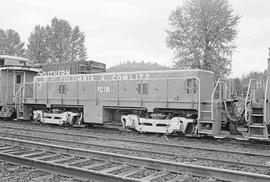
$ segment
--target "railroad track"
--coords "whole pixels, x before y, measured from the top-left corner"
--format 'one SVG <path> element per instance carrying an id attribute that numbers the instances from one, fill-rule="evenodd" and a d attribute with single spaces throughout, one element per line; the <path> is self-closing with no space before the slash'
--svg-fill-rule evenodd
<path id="1" fill-rule="evenodd" d="M 117 137 L 112 138 L 94 135 L 86 134 L 88 135 L 70 132 L 66 132 L 52 131 L 37 129 L 33 129 L 9 126 L 1 126 L 1 129 L 19 130 L 23 131 L 32 132 L 43 133 L 47 134 L 60 135 L 68 136 L 85 138 L 86 139 L 90 139 L 90 138 L 94 139 L 107 140 L 125 142 L 130 143 L 143 144 L 153 146 L 161 146 L 173 148 L 178 149 L 192 149 L 204 151 L 214 152 L 218 152 L 232 154 L 236 154 L 245 156 L 256 157 L 270 157 L 270 154 L 260 154 L 253 152 L 238 151 L 232 150 L 227 150 L 215 148 L 216 149 L 211 148 L 201 147 L 186 145 L 169 144 L 165 143 L 153 142 L 142 140 L 127 139 L 121 138 L 115 138 Z"/>
<path id="2" fill-rule="evenodd" d="M 258 164 L 242 162 L 239 162 L 239 160 L 232 161 L 225 159 L 215 159 L 207 157 L 189 157 L 181 155 L 175 153 L 156 151 L 152 151 L 139 149 L 135 149 L 122 147 L 118 147 L 110 145 L 90 143 L 88 142 L 83 142 L 68 140 L 63 140 L 55 138 L 49 138 L 39 137 L 31 135 L 31 136 L 23 134 L 14 134 L 5 132 L 1 132 L 1 134 L 6 136 L 18 138 L 23 138 L 27 140 L 38 141 L 49 143 L 59 144 L 67 146 L 78 146 L 86 148 L 91 148 L 96 147 L 95 150 L 100 150 L 104 151 L 104 147 L 108 151 L 113 151 L 119 153 L 123 153 L 127 155 L 134 155 L 135 152 L 137 156 L 143 156 L 147 154 L 150 158 L 154 158 L 157 156 L 160 158 L 169 157 L 169 160 L 174 160 L 181 159 L 180 162 L 186 162 L 191 163 L 195 161 L 195 163 L 204 162 L 206 165 L 209 161 L 213 163 L 212 165 L 221 167 L 229 169 L 234 169 L 248 171 L 253 172 L 259 170 L 263 174 L 269 174 L 270 170 L 270 166 L 266 165 L 262 163 Z M 260 158 L 264 158 L 264 161 L 270 161 L 270 155 L 263 155 L 252 153 L 247 153 L 249 157 L 250 156 Z M 246 153 L 240 152 L 236 152 L 236 154 L 241 155 L 245 155 Z M 242 169 L 236 169 L 240 167 Z M 232 151 L 229 152 L 232 153 Z M 32 130 L 35 131 L 37 130 Z M 53 133 L 56 134 L 58 133 Z"/>
<path id="3" fill-rule="evenodd" d="M 258 156 L 258 155 L 262 157 L 270 157 L 270 154 L 258 154 L 254 152 L 248 152 L 240 151 L 219 149 L 215 149 L 203 147 L 199 147 L 187 145 L 169 144 L 165 143 L 153 142 L 142 140 L 127 139 L 121 138 L 115 138 L 117 137 L 112 138 L 94 135 L 88 134 L 80 134 L 71 132 L 67 132 L 51 131 L 40 129 L 34 129 L 18 127 L 14 125 L 15 126 L 2 126 L 1 124 L 1 129 L 21 130 L 24 131 L 35 132 L 48 134 L 61 135 L 69 136 L 78 137 L 89 139 L 89 138 L 96 139 L 106 140 L 117 141 L 132 143 L 143 144 L 155 146 L 159 146 L 161 145 L 165 147 L 169 147 L 179 149 L 183 149 L 181 148 L 188 149 L 193 149 L 205 151 L 214 152 L 224 152 L 233 154 L 237 154 L 249 156 Z"/>
<path id="4" fill-rule="evenodd" d="M 151 156 L 155 156 L 157 155 L 162 158 L 162 156 L 168 156 L 172 159 L 181 158 L 183 162 L 184 161 L 187 162 L 190 160 L 198 162 L 199 161 L 209 162 L 210 161 L 218 163 L 232 167 L 232 166 L 237 167 L 235 166 L 241 167 L 247 169 L 253 168 L 255 169 L 259 169 L 268 173 L 270 172 L 270 166 L 261 164 L 246 163 L 244 162 L 225 160 L 227 159 L 215 159 L 207 157 L 193 157 L 191 158 L 183 155 L 179 155 L 174 153 L 163 152 L 159 151 L 152 151 L 139 149 L 135 149 L 122 147 L 118 147 L 110 145 L 98 144 L 85 142 L 81 142 L 69 140 L 64 140 L 53 138 L 46 138 L 42 137 L 32 136 L 21 134 L 14 134 L 5 132 L 1 132 L 1 135 L 7 136 L 23 139 L 34 141 L 42 141 L 40 142 L 63 144 L 66 146 L 71 145 L 76 145 L 82 147 L 90 148 L 97 147 L 102 150 L 102 148 L 110 151 L 113 150 L 116 152 L 116 150 L 121 152 L 127 153 L 125 152 L 132 153 L 143 154 L 143 155 L 147 154 Z M 256 158 L 257 157 L 262 157 L 266 158 L 267 157 L 266 161 L 270 160 L 270 155 L 262 155 L 256 154 Z M 255 154 L 252 154 L 254 158 Z"/>
<path id="5" fill-rule="evenodd" d="M 9 161 L 55 172 L 66 175 L 71 175 L 81 179 L 90 179 L 98 181 L 169 181 L 175 181 L 192 177 L 200 179 L 213 179 L 235 181 L 270 181 L 270 176 L 258 174 L 243 172 L 207 167 L 198 166 L 187 164 L 164 161 L 123 155 L 83 149 L 78 149 L 70 147 L 48 144 L 37 142 L 0 137 L 0 159 Z"/>
<path id="6" fill-rule="evenodd" d="M 30 122 L 20 121 L 16 121 L 16 124 L 13 122 L 8 121 L 4 123 L 5 124 L 9 125 L 8 126 L 2 125 L 3 123 L 1 123 L 0 121 L 1 127 L 2 128 L 8 128 L 12 129 L 13 128 L 32 131 L 34 130 L 25 128 L 17 127 L 18 125 L 22 125 L 32 127 L 32 126 L 39 127 L 49 128 L 55 130 L 64 130 L 68 129 L 68 130 L 72 129 L 75 132 L 82 130 L 85 132 L 96 132 L 96 131 L 100 132 L 101 128 L 103 130 L 112 131 L 111 128 L 104 127 L 100 126 L 96 126 L 92 128 L 86 128 L 74 127 L 66 126 L 68 127 L 63 126 L 53 125 L 45 125 L 38 122 L 34 122 L 34 121 Z M 259 141 L 247 140 L 249 141 L 243 140 L 236 140 L 232 138 L 226 138 L 218 141 L 212 138 L 200 138 L 199 140 L 205 142 L 216 142 L 219 144 L 225 143 L 226 145 L 228 142 L 233 143 L 239 145 L 254 145 L 262 147 L 262 146 L 267 147 L 270 149 L 269 144 L 267 141 Z M 92 138 L 101 138 L 108 139 L 108 137 L 102 137 L 94 135 L 87 135 L 72 133 L 75 136 L 85 137 Z M 121 129 L 115 129 L 114 131 L 128 134 L 133 132 L 129 130 L 122 130 L 122 126 Z M 191 137 L 190 138 L 186 137 L 180 139 L 186 139 L 194 141 L 199 139 Z M 52 134 L 57 133 L 68 135 L 67 133 L 56 131 L 58 132 L 52 132 Z M 149 143 L 149 141 L 139 141 L 136 143 Z M 127 139 L 120 139 L 123 141 L 127 141 L 128 142 L 132 140 Z M 188 145 L 184 145 L 186 146 L 180 145 L 187 148 L 191 147 Z M 120 138 L 119 138 L 114 139 L 119 141 Z M 175 137 L 177 135 L 170 135 Z M 39 130 L 42 132 L 45 130 Z M 156 144 L 160 145 L 160 142 Z M 208 147 L 204 149 L 208 150 Z M 113 138 L 110 140 L 114 140 Z"/>
<path id="7" fill-rule="evenodd" d="M 60 175 L 46 171 L 41 170 L 28 166 L 16 164 L 1 160 L 0 161 L 0 181 L 3 182 L 15 182 L 13 181 L 20 182 L 43 182 L 47 181 L 54 182 L 80 182 L 82 182 L 78 180 L 68 176 Z"/>

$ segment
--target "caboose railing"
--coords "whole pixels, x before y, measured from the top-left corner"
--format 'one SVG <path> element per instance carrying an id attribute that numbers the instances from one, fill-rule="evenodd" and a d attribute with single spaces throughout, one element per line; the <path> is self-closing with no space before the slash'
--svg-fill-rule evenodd
<path id="1" fill-rule="evenodd" d="M 14 98 L 15 108 L 16 109 L 21 109 L 19 108 L 21 103 L 24 96 L 23 97 L 24 93 L 24 90 L 23 90 L 25 86 L 25 84 L 23 83 L 21 83 L 19 88 L 15 94 Z"/>

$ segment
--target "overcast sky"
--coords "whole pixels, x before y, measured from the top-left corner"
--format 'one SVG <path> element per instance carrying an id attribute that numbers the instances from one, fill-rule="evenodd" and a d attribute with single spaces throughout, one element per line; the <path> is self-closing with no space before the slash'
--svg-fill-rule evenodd
<path id="1" fill-rule="evenodd" d="M 0 10 L 0 29 L 14 29 L 19 33 L 23 41 L 27 43 L 27 39 L 37 24 L 44 25 L 50 24 L 51 18 L 56 17 L 68 20 L 72 26 L 78 25 L 82 32 L 86 33 L 86 45 L 89 59 L 106 63 L 108 67 L 128 60 L 156 62 L 160 64 L 169 66 L 172 65 L 172 52 L 167 48 L 165 43 L 166 35 L 165 30 L 168 29 L 168 19 L 170 12 L 183 2 L 180 0 L 71 0 L 9 0 L 1 2 Z M 268 48 L 270 45 L 270 0 L 231 0 L 235 13 L 242 16 L 239 26 L 239 33 L 236 41 L 237 49 L 233 56 L 232 71 L 232 77 L 239 76 L 252 70 L 257 71 L 262 71 L 267 68 Z"/>

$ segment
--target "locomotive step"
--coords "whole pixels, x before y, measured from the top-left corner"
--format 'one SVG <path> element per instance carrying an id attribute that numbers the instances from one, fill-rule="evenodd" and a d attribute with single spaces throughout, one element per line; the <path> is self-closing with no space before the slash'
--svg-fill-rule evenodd
<path id="1" fill-rule="evenodd" d="M 211 104 L 202 104 L 201 106 L 201 110 L 211 110 Z"/>
<path id="2" fill-rule="evenodd" d="M 255 113 L 253 114 L 252 115 L 252 116 L 259 117 L 263 117 L 263 114 L 259 114 Z"/>
<path id="3" fill-rule="evenodd" d="M 78 124 L 74 125 L 73 126 L 73 127 L 78 128 L 85 128 L 87 126 L 84 124 L 76 125 Z"/>
<path id="4" fill-rule="evenodd" d="M 253 135 L 249 136 L 249 139 L 262 140 L 268 140 L 268 137 L 264 137 L 261 135 Z"/>
<path id="5" fill-rule="evenodd" d="M 266 125 L 260 124 L 252 124 L 248 127 L 257 128 L 266 128 Z"/>
<path id="6" fill-rule="evenodd" d="M 252 103 L 252 108 L 259 109 L 263 109 L 263 104 L 261 104 L 255 103 L 257 104 Z"/>
<path id="7" fill-rule="evenodd" d="M 207 124 L 213 124 L 213 121 L 207 120 L 203 120 L 205 121 L 200 121 L 200 123 Z"/>
<path id="8" fill-rule="evenodd" d="M 225 138 L 230 136 L 230 132 L 226 131 L 221 131 L 220 134 L 216 135 L 214 135 L 214 138 L 220 139 Z"/>
<path id="9" fill-rule="evenodd" d="M 212 130 L 210 130 L 202 129 L 197 132 L 200 134 L 205 134 L 212 135 L 212 133 L 213 135 Z"/>
<path id="10" fill-rule="evenodd" d="M 207 110 L 203 110 L 200 112 L 205 113 L 211 113 L 211 111 Z"/>

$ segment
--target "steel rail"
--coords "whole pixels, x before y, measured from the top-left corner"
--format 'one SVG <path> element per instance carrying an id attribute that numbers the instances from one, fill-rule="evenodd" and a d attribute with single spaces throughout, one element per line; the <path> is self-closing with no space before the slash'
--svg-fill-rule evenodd
<path id="1" fill-rule="evenodd" d="M 194 165 L 181 163 L 171 162 L 160 160 L 130 156 L 105 152 L 81 149 L 77 149 L 69 147 L 62 146 L 56 145 L 51 145 L 37 142 L 33 142 L 8 138 L 1 137 L 0 142 L 3 143 L 16 145 L 28 147 L 35 147 L 39 149 L 42 149 L 50 151 L 55 151 L 68 154 L 73 154 L 83 156 L 105 160 L 113 161 L 122 163 L 126 163 L 141 166 L 148 167 L 159 170 L 163 169 L 171 172 L 180 173 L 190 173 L 188 174 L 217 178 L 217 179 L 234 181 L 251 182 L 255 181 L 258 182 L 265 182 L 270 180 L 270 176 L 266 175 L 244 172 L 221 169 L 209 167 L 198 166 Z"/>
<path id="2" fill-rule="evenodd" d="M 145 182 L 145 180 L 136 179 L 123 176 L 120 176 L 102 172 L 86 169 L 72 166 L 62 165 L 64 164 L 59 164 L 47 161 L 43 161 L 35 159 L 31 159 L 26 157 L 23 157 L 6 153 L 1 153 L 0 151 L 0 159 L 3 160 L 15 163 L 22 165 L 25 165 L 44 170 L 69 176 L 74 176 L 79 179 L 89 179 L 94 180 L 100 182 L 108 182 L 106 181 L 115 182 Z"/>
<path id="3" fill-rule="evenodd" d="M 18 127 L 2 126 L 1 125 L 1 129 L 4 128 L 16 130 L 17 129 L 25 131 L 29 131 L 43 133 L 54 134 L 70 136 L 87 138 L 91 138 L 107 140 L 118 141 L 134 143 L 141 144 L 151 145 L 169 147 L 176 148 L 180 148 L 191 149 L 207 151 L 216 152 L 227 153 L 232 154 L 236 154 L 250 156 L 269 157 L 270 157 L 270 154 L 258 154 L 254 152 L 235 151 L 231 150 L 217 149 L 213 149 L 204 147 L 200 147 L 185 145 L 169 144 L 156 142 L 152 142 L 143 140 L 135 140 L 119 138 L 111 138 L 87 134 L 87 135 L 75 133 L 68 133 L 52 131 L 49 131 L 37 129 L 30 129 Z"/>
<path id="4" fill-rule="evenodd" d="M 265 170 L 270 170 L 270 166 L 243 162 L 226 160 L 209 158 L 207 157 L 192 157 L 178 154 L 174 153 L 155 151 L 144 150 L 128 148 L 112 146 L 113 145 L 104 145 L 92 143 L 83 142 L 68 140 L 64 140 L 52 138 L 47 138 L 35 136 L 31 136 L 22 134 L 15 134 L 3 132 L 1 132 L 0 135 L 3 134 L 5 135 L 16 136 L 19 138 L 31 138 L 31 140 L 38 140 L 54 142 L 58 142 L 65 143 L 82 146 L 83 145 L 89 147 L 102 147 L 116 149 L 116 150 L 129 151 L 144 153 L 161 155 L 168 156 L 186 158 L 190 158 L 199 160 L 204 161 L 208 161 L 219 162 L 225 164 L 231 165 L 235 165 L 248 168 L 257 168 Z M 257 156 L 260 157 L 262 156 Z"/>

